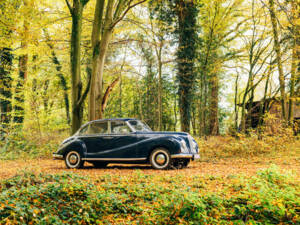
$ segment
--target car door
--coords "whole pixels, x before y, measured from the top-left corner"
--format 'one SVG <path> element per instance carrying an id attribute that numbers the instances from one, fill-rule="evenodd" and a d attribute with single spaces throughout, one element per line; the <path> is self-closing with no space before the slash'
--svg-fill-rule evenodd
<path id="1" fill-rule="evenodd" d="M 79 134 L 79 138 L 84 142 L 87 148 L 87 158 L 101 158 L 104 153 L 108 150 L 109 150 L 111 145 L 110 140 L 111 142 L 109 125 L 108 121 L 97 121 L 92 123 L 91 123 Z"/>
<path id="2" fill-rule="evenodd" d="M 111 132 L 109 138 L 110 139 L 109 143 L 109 147 L 107 147 L 111 150 L 105 152 L 105 154 L 103 154 L 103 157 L 111 158 L 130 159 L 136 158 L 136 149 L 137 135 L 131 131 L 130 127 L 127 125 L 125 121 L 119 120 L 112 120 L 114 121 L 110 121 L 110 127 Z"/>

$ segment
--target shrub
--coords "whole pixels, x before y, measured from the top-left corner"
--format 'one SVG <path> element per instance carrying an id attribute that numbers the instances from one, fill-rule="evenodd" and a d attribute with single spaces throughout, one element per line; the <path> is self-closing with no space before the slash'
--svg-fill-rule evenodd
<path id="1" fill-rule="evenodd" d="M 299 212 L 300 206 L 299 186 L 295 181 L 291 173 L 281 173 L 275 165 L 265 170 L 258 172 L 256 176 L 249 178 L 238 176 L 224 179 L 223 182 L 231 182 L 225 189 L 220 192 L 211 193 L 207 190 L 203 190 L 203 186 L 196 184 L 210 182 L 212 179 L 197 176 L 188 178 L 181 176 L 171 176 L 159 177 L 138 172 L 129 177 L 107 176 L 102 176 L 92 181 L 85 177 L 77 176 L 71 173 L 59 175 L 32 174 L 27 172 L 1 182 L 0 203 L 0 224 L 22 224 L 26 223 L 45 224 L 60 224 L 64 223 L 79 224 L 93 224 L 97 223 L 112 224 L 120 223 L 133 224 L 239 224 L 300 224 Z M 221 177 L 213 180 L 222 181 Z"/>

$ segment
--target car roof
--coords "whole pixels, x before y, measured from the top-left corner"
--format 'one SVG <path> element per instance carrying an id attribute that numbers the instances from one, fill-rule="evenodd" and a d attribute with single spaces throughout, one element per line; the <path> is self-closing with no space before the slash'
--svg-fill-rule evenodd
<path id="1" fill-rule="evenodd" d="M 93 120 L 86 123 L 87 124 L 97 122 L 112 121 L 123 121 L 138 120 L 134 118 L 106 118 L 108 119 L 103 119 Z"/>

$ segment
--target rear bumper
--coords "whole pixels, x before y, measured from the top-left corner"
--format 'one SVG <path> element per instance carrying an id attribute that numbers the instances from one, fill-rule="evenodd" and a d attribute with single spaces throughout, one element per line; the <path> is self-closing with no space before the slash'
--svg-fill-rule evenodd
<path id="1" fill-rule="evenodd" d="M 199 154 L 189 154 L 179 153 L 181 154 L 177 154 L 171 155 L 171 158 L 180 159 L 184 159 L 186 158 L 194 160 L 194 159 L 198 159 L 200 158 Z"/>
<path id="2" fill-rule="evenodd" d="M 53 159 L 58 160 L 63 160 L 63 155 L 58 155 L 60 154 L 53 153 L 52 157 L 53 155 Z"/>

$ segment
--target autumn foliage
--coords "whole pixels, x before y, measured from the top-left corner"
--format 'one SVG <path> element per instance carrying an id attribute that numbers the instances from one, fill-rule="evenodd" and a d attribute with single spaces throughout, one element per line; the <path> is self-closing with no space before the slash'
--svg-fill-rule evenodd
<path id="1" fill-rule="evenodd" d="M 251 178 L 233 175 L 223 178 L 228 184 L 220 191 L 212 192 L 208 190 L 210 181 L 222 179 L 214 176 L 206 177 L 192 176 L 188 178 L 181 176 L 172 177 L 164 176 L 147 175 L 140 171 L 136 171 L 130 176 L 122 177 L 111 175 L 101 176 L 94 180 L 69 173 L 58 175 L 35 174 L 24 172 L 16 176 L 1 182 L 0 207 L 0 224 L 59 224 L 64 223 L 75 224 L 92 224 L 97 223 L 110 224 L 114 223 L 139 224 L 260 224 L 274 224 L 283 223 L 296 224 L 300 222 L 299 211 L 300 204 L 299 187 L 294 179 L 294 175 L 286 172 L 282 173 L 275 165 L 261 171 Z"/>

